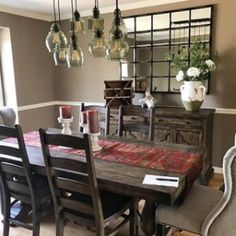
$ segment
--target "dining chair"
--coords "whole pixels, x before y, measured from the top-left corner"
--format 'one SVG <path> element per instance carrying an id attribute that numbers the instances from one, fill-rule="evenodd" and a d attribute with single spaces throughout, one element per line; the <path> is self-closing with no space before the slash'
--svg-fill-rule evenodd
<path id="1" fill-rule="evenodd" d="M 211 188 L 207 186 L 198 185 L 194 185 L 182 204 L 178 206 L 167 206 L 161 205 L 156 208 L 156 220 L 157 224 L 168 225 L 176 228 L 181 229 L 205 236 L 230 236 L 235 235 L 236 229 L 235 221 L 236 213 L 236 191 L 235 193 L 236 185 L 236 145 L 228 150 L 224 156 L 223 161 L 224 191 Z"/>
<path id="2" fill-rule="evenodd" d="M 141 133 L 141 134 L 146 136 L 149 140 L 153 140 L 154 138 L 154 108 L 149 108 L 151 109 L 140 107 L 142 106 L 125 106 L 121 105 L 119 108 L 119 113 L 118 132 L 118 136 L 122 137 L 128 130 L 130 136 L 135 138 L 138 137 L 134 135 L 133 132 Z"/>
<path id="3" fill-rule="evenodd" d="M 99 119 L 99 125 L 101 130 L 101 134 L 106 135 L 110 134 L 109 133 L 109 129 L 110 123 L 109 125 L 110 117 L 110 109 L 108 107 L 97 105 L 86 105 L 83 103 L 81 103 L 81 111 L 93 110 L 97 110 L 98 111 Z M 81 126 L 80 131 L 81 132 L 83 132 L 83 128 Z"/>
<path id="4" fill-rule="evenodd" d="M 122 195 L 100 190 L 96 176 L 94 161 L 91 149 L 91 143 L 88 134 L 73 136 L 52 133 L 43 129 L 39 129 L 40 135 L 48 180 L 53 198 L 55 215 L 56 229 L 56 236 L 63 236 L 65 221 L 70 220 L 81 223 L 88 227 L 96 228 L 96 235 L 100 236 L 109 235 L 115 235 L 123 225 L 129 222 L 130 224 L 130 235 L 136 235 L 136 205 L 134 199 Z M 85 157 L 72 156 L 71 158 L 67 155 L 55 153 L 50 149 L 50 145 L 62 146 L 65 148 L 69 148 L 79 150 L 83 150 L 85 153 Z M 114 228 L 109 232 L 109 225 L 122 216 L 123 220 Z M 129 213 L 125 212 L 129 209 Z"/>
<path id="5" fill-rule="evenodd" d="M 0 135 L 6 138 L 16 138 L 16 145 L 12 146 L 8 146 L 3 140 L 0 144 L 0 170 L 1 196 L 3 219 L 3 236 L 9 236 L 9 228 L 10 224 L 17 225 L 32 230 L 32 236 L 39 236 L 41 216 L 43 212 L 42 209 L 50 205 L 51 197 L 49 186 L 47 178 L 36 174 L 33 172 L 32 167 L 29 162 L 21 128 L 20 125 L 15 125 L 14 128 L 6 126 L 0 125 Z M 23 204 L 29 204 L 32 209 L 32 223 L 24 223 L 24 219 L 14 218 L 12 213 L 14 208 L 19 201 Z M 8 157 L 12 157 L 12 160 Z"/>

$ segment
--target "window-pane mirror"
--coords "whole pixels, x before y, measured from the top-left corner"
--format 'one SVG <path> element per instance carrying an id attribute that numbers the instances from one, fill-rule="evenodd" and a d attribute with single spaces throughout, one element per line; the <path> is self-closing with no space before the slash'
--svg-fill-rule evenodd
<path id="1" fill-rule="evenodd" d="M 167 52 L 177 52 L 183 47 L 188 51 L 191 46 L 197 39 L 201 39 L 205 46 L 209 51 L 210 56 L 211 48 L 212 17 L 213 5 L 202 7 L 166 12 L 148 14 L 125 17 L 124 21 L 128 30 L 128 40 L 131 49 L 127 60 L 121 62 L 121 79 L 134 79 L 135 92 L 145 92 L 147 88 L 152 90 L 150 92 L 172 93 L 178 93 L 181 85 L 175 78 L 177 70 L 171 66 L 171 62 L 167 58 Z M 206 86 L 208 89 L 208 80 Z M 185 60 L 189 60 L 188 56 Z"/>

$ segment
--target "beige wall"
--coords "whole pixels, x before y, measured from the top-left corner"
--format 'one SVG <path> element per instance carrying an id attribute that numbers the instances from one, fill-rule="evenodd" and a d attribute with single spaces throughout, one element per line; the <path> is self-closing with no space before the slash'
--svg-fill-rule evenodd
<path id="1" fill-rule="evenodd" d="M 55 67 L 55 77 L 52 59 L 46 49 L 44 43 L 46 35 L 49 29 L 49 23 L 22 17 L 15 16 L 8 14 L 0 13 L 0 25 L 10 27 L 13 45 L 13 56 L 15 64 L 15 70 L 17 93 L 18 105 L 23 105 L 55 100 L 63 101 L 92 102 L 104 102 L 103 87 L 104 80 L 114 80 L 120 78 L 119 62 L 108 62 L 103 58 L 95 59 L 90 56 L 88 52 L 87 45 L 92 35 L 87 33 L 79 37 L 80 44 L 85 56 L 85 65 L 83 69 L 77 68 Z M 176 9 L 186 8 L 211 4 L 215 4 L 213 43 L 213 48 L 218 51 L 219 57 L 217 64 L 217 71 L 212 74 L 210 93 L 207 97 L 204 103 L 204 107 L 221 108 L 232 108 L 236 109 L 236 95 L 235 91 L 236 85 L 236 46 L 235 42 L 236 34 L 236 30 L 233 24 L 236 20 L 236 13 L 235 15 L 236 3 L 234 0 L 191 0 L 189 1 L 180 3 L 122 12 L 123 16 L 153 12 L 157 12 Z M 222 155 L 233 142 L 233 135 L 236 130 L 236 115 L 216 114 L 214 119 L 213 158 L 213 165 L 221 167 Z M 44 109 L 24 111 L 20 112 L 20 120 L 27 130 L 35 129 L 39 125 L 43 126 L 56 124 L 57 109 Z M 180 95 L 167 95 L 156 94 L 160 104 L 173 105 L 181 105 Z M 105 14 L 105 36 L 108 37 L 108 32 L 113 18 L 113 14 Z M 63 30 L 68 31 L 68 24 L 67 21 L 63 27 Z M 30 124 L 32 118 L 36 119 Z"/>
<path id="2" fill-rule="evenodd" d="M 50 24 L 47 22 L 0 12 L 0 26 L 10 28 L 15 78 L 17 98 L 18 106 L 27 105 L 55 100 L 55 90 L 54 67 L 53 62 L 45 46 L 45 39 L 48 32 Z M 52 123 L 48 121 L 54 116 L 54 109 L 47 114 L 44 114 L 44 109 L 31 109 L 33 110 L 19 112 L 19 122 L 22 123 L 23 130 L 31 130 L 36 128 L 35 123 L 41 123 L 43 127 Z M 37 117 L 38 122 L 34 121 Z M 34 115 L 38 112 L 38 116 Z"/>

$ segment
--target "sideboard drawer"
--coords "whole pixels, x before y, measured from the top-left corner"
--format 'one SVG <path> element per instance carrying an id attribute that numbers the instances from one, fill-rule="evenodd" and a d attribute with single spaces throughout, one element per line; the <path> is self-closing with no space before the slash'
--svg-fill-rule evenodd
<path id="1" fill-rule="evenodd" d="M 155 117 L 155 124 L 160 125 L 166 124 L 167 125 L 180 125 L 195 126 L 199 126 L 199 127 L 203 125 L 204 123 L 204 121 L 203 120 L 195 119 L 184 119 L 183 117 L 183 119 L 171 117 Z"/>

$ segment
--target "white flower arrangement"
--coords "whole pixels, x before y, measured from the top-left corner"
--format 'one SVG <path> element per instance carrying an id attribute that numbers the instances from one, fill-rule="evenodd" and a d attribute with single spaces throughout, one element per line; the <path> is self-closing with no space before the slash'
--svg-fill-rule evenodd
<path id="1" fill-rule="evenodd" d="M 176 80 L 179 81 L 201 81 L 206 80 L 210 77 L 208 76 L 211 70 L 212 71 L 216 69 L 216 65 L 215 65 L 214 61 L 209 58 L 209 51 L 201 40 L 198 40 L 193 43 L 188 53 L 187 48 L 183 47 L 179 50 L 178 54 L 169 54 L 169 58 L 172 62 L 172 65 L 179 70 L 176 76 Z"/>

